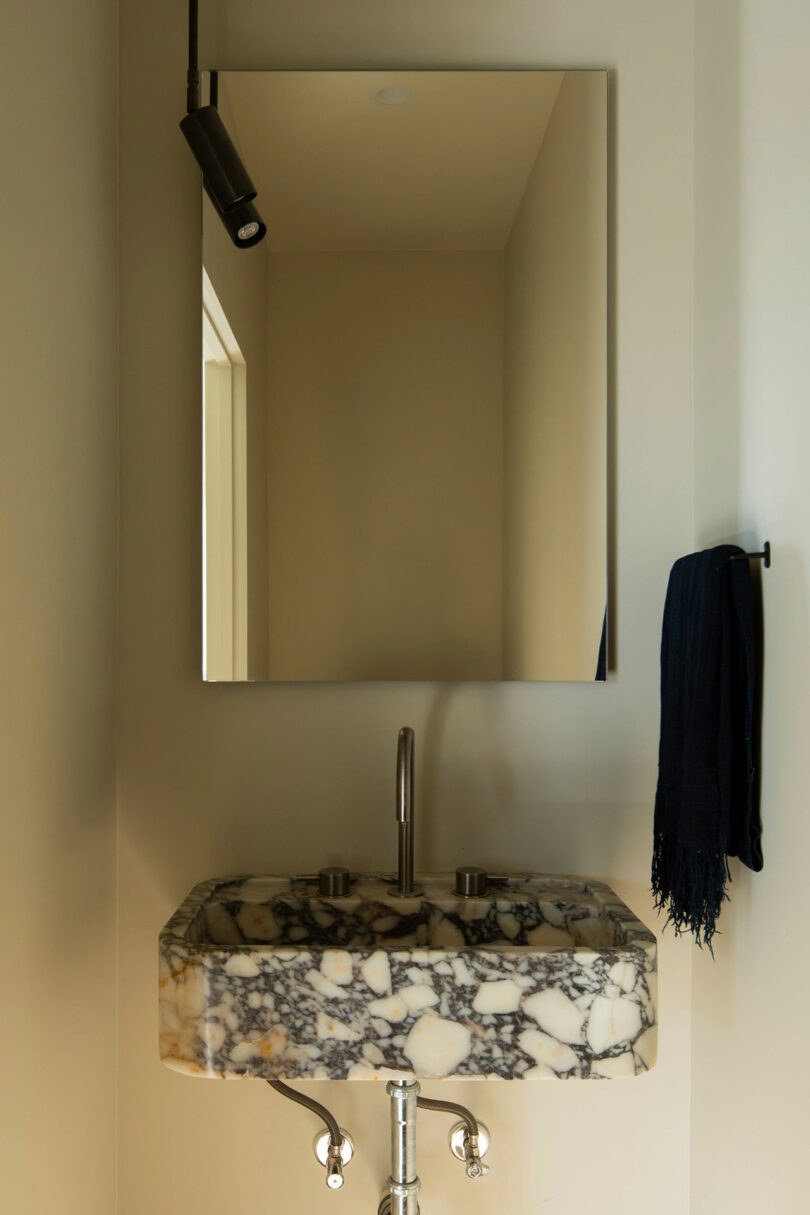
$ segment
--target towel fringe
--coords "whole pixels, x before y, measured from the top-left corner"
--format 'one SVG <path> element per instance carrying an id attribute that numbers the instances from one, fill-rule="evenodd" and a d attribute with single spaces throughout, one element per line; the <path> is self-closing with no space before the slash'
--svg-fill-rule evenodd
<path id="1" fill-rule="evenodd" d="M 712 941 L 723 901 L 729 898 L 725 888 L 731 877 L 726 854 L 722 851 L 711 853 L 694 849 L 669 837 L 655 834 L 652 869 L 652 885 L 656 909 L 668 912 L 665 924 L 672 924 L 677 935 L 687 931 L 693 934 L 699 946 L 706 945 L 713 957 Z"/>

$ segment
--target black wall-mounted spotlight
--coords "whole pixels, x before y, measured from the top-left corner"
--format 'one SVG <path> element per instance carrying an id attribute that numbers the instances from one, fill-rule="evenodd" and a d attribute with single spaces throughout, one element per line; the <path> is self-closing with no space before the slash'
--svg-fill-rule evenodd
<path id="1" fill-rule="evenodd" d="M 198 0 L 189 0 L 189 56 L 187 102 L 188 114 L 180 121 L 180 127 L 202 171 L 204 188 L 237 248 L 248 248 L 258 243 L 266 234 L 266 228 L 253 204 L 257 192 L 221 119 L 216 104 L 216 73 L 212 73 L 212 104 L 200 107 L 200 86 L 198 64 Z"/>

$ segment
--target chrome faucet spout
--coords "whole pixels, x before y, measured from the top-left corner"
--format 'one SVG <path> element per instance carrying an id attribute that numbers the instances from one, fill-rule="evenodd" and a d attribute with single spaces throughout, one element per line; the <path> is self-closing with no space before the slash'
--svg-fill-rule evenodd
<path id="1" fill-rule="evenodd" d="M 404 896 L 411 895 L 414 891 L 414 838 L 413 829 L 414 807 L 414 731 L 409 727 L 402 727 L 398 736 L 396 790 L 396 817 L 399 827 L 398 852 L 398 893 Z"/>

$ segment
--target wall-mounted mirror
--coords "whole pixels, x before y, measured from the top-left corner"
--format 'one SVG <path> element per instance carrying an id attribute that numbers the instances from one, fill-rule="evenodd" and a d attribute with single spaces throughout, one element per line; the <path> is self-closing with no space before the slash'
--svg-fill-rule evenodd
<path id="1" fill-rule="evenodd" d="M 271 71 L 219 73 L 219 110 L 257 186 L 268 237 L 254 249 L 237 250 L 204 200 L 203 353 L 204 368 L 203 667 L 207 680 L 592 680 L 603 676 L 606 599 L 606 73 L 594 71 Z"/>

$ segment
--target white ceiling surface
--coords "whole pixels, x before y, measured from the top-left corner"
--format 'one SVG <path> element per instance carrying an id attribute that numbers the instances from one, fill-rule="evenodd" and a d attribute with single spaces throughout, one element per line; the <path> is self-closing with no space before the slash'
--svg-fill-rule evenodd
<path id="1" fill-rule="evenodd" d="M 563 72 L 505 71 L 403 71 L 279 72 L 221 72 L 219 84 L 223 112 L 259 192 L 257 204 L 267 227 L 270 248 L 281 251 L 401 250 L 500 250 L 506 244 L 562 80 Z M 378 90 L 390 87 L 410 89 L 411 97 L 404 105 L 383 105 L 374 99 Z"/>

